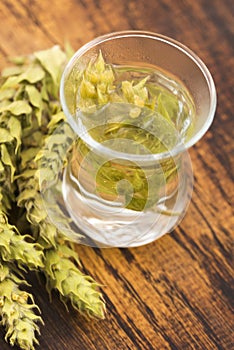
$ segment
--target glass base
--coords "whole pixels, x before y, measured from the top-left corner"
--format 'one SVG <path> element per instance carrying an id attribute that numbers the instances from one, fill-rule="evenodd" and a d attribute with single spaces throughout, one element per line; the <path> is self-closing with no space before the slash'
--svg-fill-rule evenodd
<path id="1" fill-rule="evenodd" d="M 81 228 L 84 233 L 89 239 L 89 245 L 101 247 L 135 247 L 147 244 L 159 238 L 165 234 L 173 230 L 179 223 L 184 215 L 191 198 L 192 192 L 192 186 L 191 171 L 187 171 L 182 177 L 179 183 L 179 188 L 168 198 L 163 200 L 152 208 L 142 211 L 135 211 L 120 207 L 115 202 L 110 205 L 110 201 L 100 201 L 98 202 L 94 199 L 88 198 L 79 192 L 79 184 L 71 181 L 69 170 L 67 167 L 64 172 L 62 183 L 62 192 L 65 205 L 68 212 L 73 222 L 76 226 Z"/>
<path id="2" fill-rule="evenodd" d="M 178 180 L 169 190 L 170 195 L 165 196 L 166 191 L 162 193 L 159 200 L 153 205 L 143 211 L 139 211 L 125 208 L 120 202 L 107 200 L 103 198 L 95 198 L 94 191 L 87 192 L 83 189 L 77 179 L 73 178 L 69 170 L 69 164 L 64 170 L 63 163 L 59 158 L 57 163 L 60 167 L 56 178 L 50 181 L 44 182 L 44 172 L 42 172 L 42 185 L 41 194 L 44 207 L 48 215 L 48 219 L 60 232 L 71 240 L 78 243 L 95 247 L 135 247 L 147 244 L 159 238 L 165 234 L 173 230 L 180 222 L 184 216 L 192 195 L 193 185 L 193 176 L 191 163 L 188 151 L 181 154 L 178 168 Z M 70 154 L 71 146 L 77 139 L 76 134 L 65 147 L 65 159 L 70 159 Z M 54 133 L 60 133 L 63 128 L 59 128 Z"/>

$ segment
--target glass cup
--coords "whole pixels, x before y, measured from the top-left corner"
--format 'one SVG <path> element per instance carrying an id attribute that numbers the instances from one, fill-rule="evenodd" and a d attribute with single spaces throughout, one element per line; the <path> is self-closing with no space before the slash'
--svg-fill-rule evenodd
<path id="1" fill-rule="evenodd" d="M 214 83 L 210 73 L 204 64 L 190 49 L 170 38 L 154 33 L 139 31 L 124 31 L 105 35 L 95 39 L 79 49 L 70 60 L 63 73 L 60 92 L 62 107 L 68 121 L 76 135 L 63 176 L 62 191 L 66 208 L 76 227 L 80 229 L 87 238 L 86 244 L 102 247 L 133 247 L 149 243 L 174 229 L 184 216 L 192 195 L 193 175 L 190 158 L 187 150 L 203 136 L 212 122 L 216 107 L 216 93 Z M 96 69 L 91 78 L 88 70 L 91 65 Z M 111 75 L 111 84 L 104 83 Z"/>

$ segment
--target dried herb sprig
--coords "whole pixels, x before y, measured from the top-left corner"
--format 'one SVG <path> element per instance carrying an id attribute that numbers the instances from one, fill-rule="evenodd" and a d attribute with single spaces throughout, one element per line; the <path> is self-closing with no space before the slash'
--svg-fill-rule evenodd
<path id="1" fill-rule="evenodd" d="M 9 340 L 11 345 L 17 344 L 24 350 L 34 350 L 34 343 L 38 343 L 35 333 L 39 333 L 39 329 L 38 322 L 43 323 L 42 318 L 35 313 L 36 310 L 40 311 L 38 306 L 34 303 L 32 295 L 20 288 L 21 284 L 28 284 L 16 276 L 15 271 L 18 275 L 22 273 L 16 268 L 15 263 L 24 270 L 25 268 L 34 269 L 43 266 L 42 257 L 43 253 L 39 244 L 25 241 L 25 235 L 21 236 L 15 226 L 9 224 L 7 216 L 1 211 L 0 218 L 0 250 L 1 254 L 0 263 L 0 311 L 1 325 L 5 326 L 6 332 L 5 340 Z M 11 260 L 11 264 L 7 263 Z M 29 238 L 32 242 L 32 237 Z"/>
<path id="2" fill-rule="evenodd" d="M 60 124 L 59 130 L 59 134 L 45 135 L 45 146 L 38 152 L 36 157 L 32 157 L 34 153 L 32 145 L 32 153 L 28 145 L 26 155 L 22 151 L 23 163 L 21 170 L 21 175 L 18 180 L 18 186 L 20 190 L 20 194 L 18 198 L 18 205 L 26 207 L 27 213 L 27 217 L 36 231 L 38 242 L 44 246 L 45 260 L 45 265 L 43 271 L 47 279 L 47 288 L 49 292 L 53 289 L 57 289 L 63 302 L 70 301 L 74 308 L 78 309 L 82 313 L 86 313 L 90 316 L 104 318 L 105 306 L 101 293 L 97 289 L 98 285 L 92 278 L 83 274 L 79 269 L 80 263 L 77 255 L 72 244 L 72 239 L 67 235 L 67 231 L 64 233 L 49 222 L 39 187 L 39 179 L 42 185 L 48 186 L 56 177 L 61 167 L 61 161 L 63 161 L 72 136 L 72 132 L 68 124 L 63 121 L 63 116 L 57 114 L 52 120 L 49 126 L 50 131 L 54 129 L 55 123 Z"/>
<path id="3" fill-rule="evenodd" d="M 46 251 L 46 260 L 45 271 L 47 279 L 47 286 L 48 290 L 56 289 L 60 292 L 61 299 L 65 304 L 69 298 L 73 307 L 82 313 L 87 314 L 92 317 L 104 318 L 105 307 L 105 303 L 98 289 L 99 285 L 89 276 L 84 275 L 77 266 L 80 263 L 77 256 L 72 248 L 61 243 L 57 248 Z M 72 256 L 74 260 L 71 259 Z"/>
<path id="4" fill-rule="evenodd" d="M 15 225 L 10 225 L 8 221 L 8 217 L 4 214 L 0 212 L 0 254 L 3 261 L 10 262 L 16 262 L 19 267 L 23 269 L 26 265 L 28 269 L 33 269 L 45 266 L 43 265 L 43 255 L 42 246 L 37 243 L 33 242 L 31 235 L 21 235 Z"/>
<path id="5" fill-rule="evenodd" d="M 42 319 L 38 314 L 40 311 L 38 307 L 35 303 L 32 294 L 29 293 L 20 289 L 20 285 L 25 284 L 27 285 L 26 281 L 18 277 L 16 273 L 12 271 L 16 269 L 11 267 L 8 264 L 0 262 L 0 307 L 1 323 L 6 329 L 6 333 L 5 338 L 12 346 L 17 345 L 23 350 L 34 350 L 34 343 L 38 344 L 38 340 L 36 338 L 36 333 L 40 334 L 38 323 L 43 323 Z"/>

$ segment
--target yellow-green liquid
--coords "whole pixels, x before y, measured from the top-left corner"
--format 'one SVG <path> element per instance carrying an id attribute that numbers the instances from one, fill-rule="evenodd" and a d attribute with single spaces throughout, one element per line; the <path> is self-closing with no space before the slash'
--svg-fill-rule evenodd
<path id="1" fill-rule="evenodd" d="M 103 203 L 138 211 L 146 210 L 157 204 L 161 197 L 171 196 L 177 185 L 179 161 L 169 156 L 160 162 L 151 163 L 146 166 L 140 162 L 136 162 L 131 159 L 131 155 L 148 155 L 169 152 L 178 145 L 189 139 L 193 126 L 195 112 L 192 98 L 184 85 L 168 74 L 157 69 L 128 66 L 111 66 L 115 77 L 113 85 L 107 95 L 108 101 L 104 104 L 98 104 L 98 98 L 94 96 L 89 102 L 91 107 L 80 111 L 79 104 L 80 98 L 78 89 L 77 102 L 77 117 L 83 128 L 84 132 L 74 145 L 70 165 L 71 182 L 77 180 L 75 185 L 78 191 L 81 190 L 86 196 L 98 201 L 103 200 Z M 122 81 L 131 82 L 133 87 L 148 77 L 142 89 L 138 95 L 132 97 L 123 92 Z M 90 138 L 105 147 L 105 152 L 101 155 L 95 147 L 89 143 Z M 147 97 L 143 103 L 140 99 L 147 91 Z M 112 151 L 118 152 L 118 157 L 112 155 Z"/>

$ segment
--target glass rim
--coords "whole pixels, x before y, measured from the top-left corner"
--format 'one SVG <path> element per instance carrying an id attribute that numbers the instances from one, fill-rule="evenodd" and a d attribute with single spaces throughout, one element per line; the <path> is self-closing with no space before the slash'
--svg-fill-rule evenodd
<path id="1" fill-rule="evenodd" d="M 188 57 L 194 62 L 201 72 L 206 81 L 210 96 L 209 112 L 208 112 L 206 120 L 201 129 L 187 141 L 183 143 L 179 143 L 171 150 L 160 153 L 155 153 L 139 155 L 117 151 L 108 148 L 93 139 L 89 138 L 88 145 L 94 148 L 98 152 L 102 154 L 110 154 L 114 157 L 123 159 L 139 161 L 163 160 L 175 156 L 191 147 L 202 138 L 212 124 L 216 110 L 217 100 L 216 90 L 213 78 L 209 70 L 203 61 L 188 47 L 176 40 L 165 35 L 148 31 L 136 30 L 126 30 L 124 31 L 119 31 L 106 34 L 97 37 L 82 46 L 76 51 L 67 64 L 62 75 L 60 85 L 60 99 L 62 108 L 69 123 L 76 133 L 80 136 L 77 130 L 74 119 L 69 110 L 66 103 L 65 93 L 64 89 L 66 77 L 71 70 L 76 60 L 84 54 L 90 49 L 102 43 L 115 39 L 127 38 L 131 37 L 146 38 L 160 41 L 175 48 L 180 51 Z"/>

